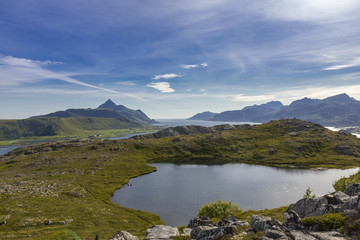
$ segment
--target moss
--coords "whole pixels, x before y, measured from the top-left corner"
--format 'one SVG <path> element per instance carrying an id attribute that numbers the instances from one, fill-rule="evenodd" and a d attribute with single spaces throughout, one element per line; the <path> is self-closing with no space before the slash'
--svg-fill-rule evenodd
<path id="1" fill-rule="evenodd" d="M 321 216 L 315 217 L 306 217 L 301 220 L 302 224 L 307 227 L 318 226 L 319 226 L 320 230 L 325 231 L 333 230 L 334 229 L 338 229 L 344 226 L 344 225 L 346 218 L 343 214 L 344 213 L 329 213 L 331 214 L 326 214 Z"/>

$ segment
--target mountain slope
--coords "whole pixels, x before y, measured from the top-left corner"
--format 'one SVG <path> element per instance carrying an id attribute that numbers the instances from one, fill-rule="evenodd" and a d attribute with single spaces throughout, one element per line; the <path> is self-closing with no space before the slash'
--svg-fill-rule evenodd
<path id="1" fill-rule="evenodd" d="M 115 118 L 85 117 L 69 117 L 65 118 L 53 117 L 37 117 L 23 120 L 0 120 L 0 140 L 13 140 L 26 137 L 41 136 L 68 135 L 80 134 L 81 132 L 86 131 L 110 129 L 118 129 L 140 127 L 143 125 L 127 119 Z"/>
<path id="2" fill-rule="evenodd" d="M 321 124 L 327 126 L 335 126 L 339 127 L 354 126 L 360 126 L 360 101 L 350 97 L 346 94 L 339 94 L 322 100 L 306 98 L 294 101 L 289 106 L 283 106 L 281 102 L 275 101 L 264 104 L 245 107 L 241 110 L 226 111 L 215 115 L 213 118 L 206 120 L 219 121 L 229 121 L 258 122 L 262 123 L 274 120 L 293 118 L 297 118 L 303 120 Z"/>
<path id="3" fill-rule="evenodd" d="M 199 113 L 187 119 L 190 120 L 208 120 L 212 119 L 216 114 L 217 116 L 217 113 L 213 113 L 213 112 L 206 111 L 206 112 Z"/>

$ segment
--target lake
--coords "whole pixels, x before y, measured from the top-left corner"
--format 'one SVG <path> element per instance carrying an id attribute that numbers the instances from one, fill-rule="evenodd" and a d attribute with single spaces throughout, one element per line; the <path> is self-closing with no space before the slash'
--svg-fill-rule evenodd
<path id="1" fill-rule="evenodd" d="M 158 169 L 155 172 L 129 180 L 131 186 L 127 185 L 113 193 L 112 201 L 122 206 L 154 213 L 161 216 L 162 220 L 173 226 L 187 225 L 190 219 L 196 216 L 198 210 L 203 204 L 216 201 L 220 199 L 238 204 L 241 209 L 245 210 L 252 209 L 256 210 L 286 206 L 302 198 L 307 188 L 311 187 L 314 193 L 319 196 L 334 191 L 331 184 L 341 177 L 356 173 L 358 169 L 338 170 L 340 169 L 317 170 L 280 169 L 271 167 L 243 164 L 205 165 L 150 164 Z"/>

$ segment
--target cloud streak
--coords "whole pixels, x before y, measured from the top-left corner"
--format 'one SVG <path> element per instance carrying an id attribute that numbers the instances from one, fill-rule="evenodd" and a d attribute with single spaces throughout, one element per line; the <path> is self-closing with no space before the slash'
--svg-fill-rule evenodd
<path id="1" fill-rule="evenodd" d="M 119 93 L 113 90 L 90 84 L 77 80 L 64 74 L 58 73 L 51 70 L 45 68 L 45 66 L 52 64 L 58 64 L 58 62 L 46 61 L 41 61 L 29 59 L 0 55 L 0 86 L 17 86 L 28 83 L 35 83 L 51 79 L 57 79 L 66 82 L 95 89 L 96 89 L 113 93 Z"/>
<path id="2" fill-rule="evenodd" d="M 152 78 L 155 80 L 164 79 L 169 79 L 173 78 L 182 77 L 182 75 L 179 75 L 174 73 L 170 73 L 168 74 L 156 75 Z"/>

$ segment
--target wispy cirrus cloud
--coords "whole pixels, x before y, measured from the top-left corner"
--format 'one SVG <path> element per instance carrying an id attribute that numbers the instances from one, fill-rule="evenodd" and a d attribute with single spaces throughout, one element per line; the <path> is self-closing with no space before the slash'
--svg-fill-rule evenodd
<path id="1" fill-rule="evenodd" d="M 158 90 L 163 93 L 170 93 L 176 91 L 170 87 L 170 83 L 166 82 L 151 82 L 151 83 L 146 85 L 146 87 L 150 87 Z"/>
<path id="2" fill-rule="evenodd" d="M 173 73 L 169 73 L 169 74 L 156 75 L 152 78 L 155 80 L 164 79 L 169 79 L 173 78 L 182 77 L 182 75 L 177 74 Z"/>
<path id="3" fill-rule="evenodd" d="M 208 65 L 208 63 L 206 62 L 199 64 L 181 64 L 180 67 L 185 69 L 189 69 L 201 67 L 207 67 Z"/>
<path id="4" fill-rule="evenodd" d="M 70 83 L 91 88 L 105 91 L 113 93 L 119 93 L 113 90 L 90 84 L 80 81 L 64 74 L 53 71 L 44 67 L 51 64 L 58 64 L 58 62 L 46 61 L 41 61 L 29 59 L 0 55 L 0 86 L 17 86 L 28 83 L 37 83 L 46 80 L 52 79 L 56 79 Z"/>

